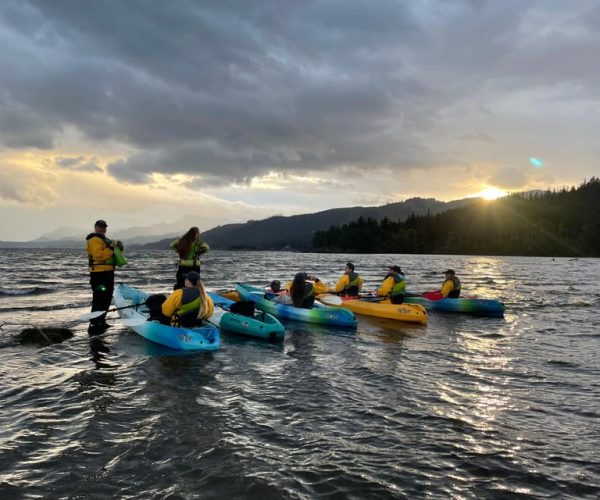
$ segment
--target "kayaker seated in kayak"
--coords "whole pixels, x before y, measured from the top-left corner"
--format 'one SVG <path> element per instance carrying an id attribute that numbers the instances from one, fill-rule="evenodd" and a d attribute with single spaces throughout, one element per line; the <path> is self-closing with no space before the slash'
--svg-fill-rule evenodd
<path id="1" fill-rule="evenodd" d="M 455 271 L 451 269 L 447 269 L 444 273 L 445 277 L 445 281 L 443 283 L 441 288 L 440 293 L 444 298 L 459 298 L 461 289 L 461 283 L 457 276 L 455 275 Z"/>
<path id="2" fill-rule="evenodd" d="M 357 296 L 362 287 L 364 280 L 355 271 L 355 267 L 353 263 L 347 262 L 344 269 L 344 274 L 339 279 L 334 289 L 330 290 L 332 292 L 344 296 Z"/>
<path id="3" fill-rule="evenodd" d="M 193 327 L 200 325 L 204 319 L 206 319 L 213 315 L 214 311 L 214 304 L 211 298 L 206 294 L 203 283 L 200 280 L 200 276 L 197 272 L 193 271 L 186 274 L 184 280 L 184 288 L 176 290 L 163 301 L 161 299 L 165 295 L 152 295 L 146 302 L 150 310 L 150 319 L 159 321 L 172 326 Z"/>
<path id="4" fill-rule="evenodd" d="M 404 303 L 406 282 L 405 281 L 405 276 L 400 267 L 396 265 L 388 267 L 388 272 L 377 292 L 378 296 L 385 298 L 389 298 L 392 304 L 400 304 Z"/>
<path id="5" fill-rule="evenodd" d="M 305 281 L 313 285 L 314 293 L 317 295 L 322 294 L 326 294 L 330 293 L 327 285 L 314 275 L 310 275 L 304 271 L 304 274 Z M 286 284 L 286 289 L 290 291 L 293 281 L 291 281 Z"/>
<path id="6" fill-rule="evenodd" d="M 315 289 L 312 283 L 308 282 L 306 278 L 307 277 L 306 273 L 300 272 L 295 275 L 290 288 L 290 296 L 294 306 L 308 309 L 312 308 L 315 298 Z"/>
<path id="7" fill-rule="evenodd" d="M 276 303 L 285 304 L 292 304 L 292 300 L 289 295 L 287 290 L 281 288 L 281 284 L 279 280 L 273 280 L 270 284 L 265 293 L 263 297 Z M 291 281 L 290 284 L 291 287 Z"/>

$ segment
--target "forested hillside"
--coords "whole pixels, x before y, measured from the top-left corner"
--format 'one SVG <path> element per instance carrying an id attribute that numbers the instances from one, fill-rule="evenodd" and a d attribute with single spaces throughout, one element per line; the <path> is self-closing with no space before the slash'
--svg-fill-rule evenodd
<path id="1" fill-rule="evenodd" d="M 412 215 L 406 221 L 396 222 L 385 219 L 381 221 L 362 217 L 351 223 L 333 227 L 316 233 L 313 239 L 313 251 L 361 253 L 410 253 L 565 256 L 600 256 L 600 179 L 595 177 L 576 188 L 525 194 L 516 194 L 491 202 L 480 200 L 473 204 L 434 215 Z"/>

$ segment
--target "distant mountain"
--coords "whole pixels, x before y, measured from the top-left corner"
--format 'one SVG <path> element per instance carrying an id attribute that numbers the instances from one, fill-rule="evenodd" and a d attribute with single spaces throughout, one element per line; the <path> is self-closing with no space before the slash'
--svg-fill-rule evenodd
<path id="1" fill-rule="evenodd" d="M 218 219 L 188 215 L 169 223 L 159 223 L 146 226 L 136 226 L 117 231 L 110 231 L 112 223 L 109 219 L 109 237 L 124 241 L 128 247 L 155 241 L 159 238 L 167 238 L 171 239 L 183 233 L 193 226 L 199 227 L 201 231 L 212 227 L 218 223 Z M 25 242 L 6 242 L 0 241 L 0 248 L 83 248 L 86 235 L 90 233 L 92 228 L 59 227 L 53 231 L 45 234 L 33 240 Z"/>
<path id="2" fill-rule="evenodd" d="M 450 209 L 464 206 L 473 202 L 474 198 L 465 199 L 448 202 L 443 202 L 433 199 L 413 198 L 403 202 L 393 203 L 377 207 L 356 207 L 332 209 L 315 213 L 291 216 L 275 216 L 259 221 L 249 221 L 244 224 L 230 224 L 218 226 L 203 233 L 203 237 L 213 249 L 300 250 L 306 250 L 311 247 L 314 234 L 318 231 L 326 229 L 333 225 L 342 225 L 353 221 L 361 217 L 382 220 L 386 218 L 392 221 L 402 221 L 413 214 L 417 215 L 436 214 Z M 157 249 L 168 248 L 171 238 L 167 238 L 141 246 L 148 249 Z"/>
<path id="3" fill-rule="evenodd" d="M 577 188 L 516 194 L 491 202 L 480 201 L 438 214 L 412 216 L 402 222 L 381 222 L 363 217 L 344 225 L 334 225 L 315 234 L 312 250 L 322 252 L 436 254 L 600 257 L 600 178 L 593 177 Z"/>

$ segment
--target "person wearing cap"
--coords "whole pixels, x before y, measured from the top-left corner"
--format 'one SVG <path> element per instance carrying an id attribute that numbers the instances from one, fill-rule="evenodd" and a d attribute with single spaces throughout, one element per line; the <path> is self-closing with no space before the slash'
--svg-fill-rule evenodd
<path id="1" fill-rule="evenodd" d="M 363 284 L 364 280 L 355 271 L 355 267 L 353 263 L 347 262 L 344 269 L 344 274 L 339 279 L 335 287 L 331 292 L 344 296 L 357 296 Z"/>
<path id="2" fill-rule="evenodd" d="M 170 294 L 162 304 L 161 311 L 166 321 L 160 321 L 168 323 L 172 326 L 194 327 L 199 325 L 203 319 L 204 320 L 212 316 L 214 312 L 214 304 L 212 300 L 205 291 L 204 285 L 200 278 L 199 272 L 191 271 L 184 276 L 184 287 L 176 290 Z"/>
<path id="3" fill-rule="evenodd" d="M 94 225 L 94 231 L 86 236 L 86 244 L 90 275 L 90 284 L 92 291 L 92 311 L 108 310 L 111 302 L 114 288 L 115 250 L 117 246 L 122 250 L 123 246 L 120 241 L 112 240 L 106 236 L 107 226 L 106 220 L 97 220 Z M 106 328 L 109 326 L 106 322 L 106 314 L 90 320 L 90 328 Z"/>
<path id="4" fill-rule="evenodd" d="M 461 282 L 455 274 L 455 271 L 451 269 L 447 269 L 443 274 L 445 275 L 445 279 L 443 283 L 440 291 L 441 295 L 445 298 L 459 298 L 461 289 Z"/>
<path id="5" fill-rule="evenodd" d="M 396 265 L 388 266 L 388 272 L 377 292 L 378 296 L 385 298 L 389 298 L 392 304 L 400 304 L 404 303 L 406 282 L 405 281 L 405 276 L 400 267 Z"/>
<path id="6" fill-rule="evenodd" d="M 179 259 L 177 265 L 175 289 L 183 288 L 185 275 L 192 271 L 200 273 L 200 267 L 201 263 L 200 256 L 209 251 L 209 245 L 201 239 L 200 232 L 198 227 L 191 227 L 185 234 L 171 243 L 170 247 L 178 253 Z"/>

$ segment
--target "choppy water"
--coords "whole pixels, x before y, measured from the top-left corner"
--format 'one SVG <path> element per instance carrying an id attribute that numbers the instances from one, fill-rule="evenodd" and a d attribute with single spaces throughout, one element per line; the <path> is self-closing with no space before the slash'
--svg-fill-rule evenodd
<path id="1" fill-rule="evenodd" d="M 85 325 L 72 321 L 89 310 L 90 297 L 84 252 L 49 250 L 2 250 L 0 254 L 0 323 L 8 322 L 0 333 L 0 498 L 318 498 L 497 498 L 506 497 L 597 498 L 600 494 L 600 315 L 600 260 L 450 256 L 333 255 L 256 252 L 208 252 L 203 273 L 207 286 L 221 290 L 240 280 L 264 284 L 275 278 L 288 279 L 301 269 L 335 282 L 349 257 L 373 288 L 383 276 L 386 263 L 401 264 L 414 291 L 439 287 L 442 270 L 452 266 L 462 279 L 464 292 L 502 300 L 508 308 L 504 320 L 431 313 L 427 327 L 361 317 L 356 331 L 287 322 L 285 343 L 278 345 L 225 336 L 220 352 L 179 356 L 150 343 L 108 318 L 115 325 L 104 338 L 88 338 Z M 118 272 L 118 280 L 152 291 L 169 291 L 175 270 L 171 253 L 159 251 L 130 252 L 130 264 Z M 25 325 L 74 327 L 75 338 L 42 349 L 12 344 L 11 337 Z"/>

